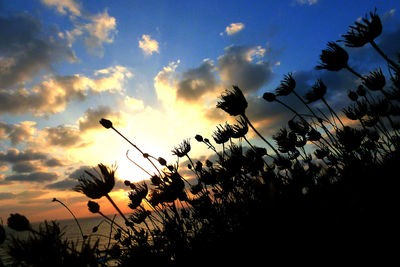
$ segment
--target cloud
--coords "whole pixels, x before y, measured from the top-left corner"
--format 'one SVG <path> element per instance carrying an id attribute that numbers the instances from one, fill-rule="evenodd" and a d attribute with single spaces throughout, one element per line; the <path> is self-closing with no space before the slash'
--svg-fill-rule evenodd
<path id="1" fill-rule="evenodd" d="M 109 119 L 113 121 L 116 121 L 120 116 L 119 112 L 112 112 L 111 108 L 107 106 L 99 106 L 96 108 L 90 108 L 85 112 L 84 116 L 79 119 L 79 128 L 81 132 L 84 132 L 88 130 L 102 128 L 102 127 L 99 122 L 101 118 L 105 118 Z"/>
<path id="2" fill-rule="evenodd" d="M 155 51 L 155 53 L 159 53 L 159 45 L 157 41 L 153 39 L 151 39 L 151 37 L 152 36 L 143 34 L 141 40 L 139 40 L 139 48 L 141 48 L 145 55 L 152 55 Z"/>
<path id="3" fill-rule="evenodd" d="M 0 200 L 7 200 L 16 198 L 16 195 L 14 193 L 6 192 L 0 192 Z"/>
<path id="4" fill-rule="evenodd" d="M 41 23 L 35 18 L 25 13 L 17 15 L 13 15 L 6 17 L 0 17 L 0 49 L 1 53 L 0 60 L 0 93 L 4 90 L 29 81 L 42 70 L 51 70 L 53 63 L 66 59 L 72 62 L 76 61 L 76 57 L 66 41 L 58 36 L 55 29 L 44 29 Z"/>
<path id="5" fill-rule="evenodd" d="M 213 73 L 215 68 L 213 62 L 210 60 L 204 60 L 200 66 L 196 68 L 190 69 L 183 73 L 181 78 L 177 84 L 177 97 L 183 99 L 187 101 L 197 101 L 202 96 L 208 92 L 214 91 L 218 83 Z"/>
<path id="6" fill-rule="evenodd" d="M 36 132 L 36 122 L 28 121 L 23 121 L 17 124 L 11 124 L 4 122 L 0 122 L 0 140 L 4 140 L 9 139 L 12 145 L 15 145 L 24 142 L 28 142 Z"/>
<path id="7" fill-rule="evenodd" d="M 14 181 L 23 182 L 32 182 L 36 183 L 49 182 L 57 180 L 58 176 L 58 174 L 54 172 L 48 173 L 50 172 L 31 172 L 33 173 L 25 174 L 18 174 L 10 175 L 5 177 L 5 181 L 9 181 L 16 182 Z"/>
<path id="8" fill-rule="evenodd" d="M 115 17 L 110 16 L 107 10 L 104 10 L 104 12 L 93 15 L 88 15 L 80 17 L 76 20 L 81 22 L 75 22 L 75 28 L 70 31 L 66 31 L 65 35 L 70 45 L 75 42 L 77 38 L 83 38 L 83 39 L 88 50 L 92 53 L 102 57 L 104 52 L 104 43 L 112 43 L 117 32 L 116 28 L 117 24 Z"/>
<path id="9" fill-rule="evenodd" d="M 241 31 L 245 28 L 245 25 L 242 23 L 231 23 L 230 25 L 226 27 L 225 31 L 227 34 L 228 35 L 232 35 L 236 34 Z"/>
<path id="10" fill-rule="evenodd" d="M 13 165 L 11 170 L 17 173 L 28 173 L 38 171 L 41 169 L 39 165 L 34 163 L 30 161 L 21 161 L 23 162 L 18 162 Z"/>
<path id="11" fill-rule="evenodd" d="M 318 0 L 296 0 L 297 2 L 298 3 L 302 5 L 308 5 L 310 6 L 318 3 Z"/>
<path id="12" fill-rule="evenodd" d="M 46 185 L 45 188 L 50 189 L 64 191 L 62 190 L 68 191 L 72 190 L 72 188 L 78 184 L 76 179 L 67 178 L 66 179 L 53 183 Z"/>
<path id="13" fill-rule="evenodd" d="M 8 113 L 15 114 L 32 113 L 37 116 L 57 113 L 63 111 L 69 103 L 73 100 L 83 101 L 90 94 L 105 92 L 112 93 L 123 90 L 124 81 L 132 76 L 131 72 L 125 67 L 119 65 L 99 70 L 94 72 L 94 77 L 90 78 L 79 74 L 64 76 L 54 76 L 50 77 L 36 85 L 30 90 L 22 89 L 6 91 L 0 91 L 0 99 L 2 99 L 2 104 L 0 107 L 0 113 Z"/>
<path id="14" fill-rule="evenodd" d="M 46 154 L 42 152 L 38 152 L 31 149 L 26 149 L 25 151 L 21 151 L 21 153 L 18 149 L 14 148 L 10 148 L 6 151 L 8 152 L 0 151 L 0 162 L 15 163 L 23 161 L 42 160 L 47 159 L 47 154 Z"/>
<path id="15" fill-rule="evenodd" d="M 68 12 L 76 16 L 80 16 L 81 14 L 81 9 L 80 5 L 73 0 L 41 0 L 42 3 L 48 6 L 52 6 L 56 8 L 57 12 L 58 12 L 65 15 Z"/>
<path id="16" fill-rule="evenodd" d="M 92 167 L 88 166 L 80 166 L 80 167 L 76 169 L 71 173 L 70 173 L 68 177 L 73 179 L 77 180 L 83 176 L 84 174 L 85 176 L 85 171 L 91 171 L 92 169 Z"/>
<path id="17" fill-rule="evenodd" d="M 69 126 L 61 125 L 57 127 L 48 127 L 43 129 L 42 131 L 44 132 L 46 140 L 48 144 L 48 145 L 64 147 L 80 147 L 88 145 L 84 143 L 79 130 Z"/>
<path id="18" fill-rule="evenodd" d="M 51 158 L 49 159 L 44 162 L 44 166 L 49 167 L 57 167 L 62 166 L 64 165 L 61 160 L 55 158 Z"/>
<path id="19" fill-rule="evenodd" d="M 235 45 L 225 48 L 225 54 L 219 57 L 218 56 L 217 66 L 221 80 L 224 84 L 226 86 L 238 85 L 244 92 L 253 92 L 259 89 L 272 79 L 272 67 L 270 63 L 260 60 L 265 56 L 266 49 L 259 46 L 255 47 L 239 46 L 233 46 Z"/>

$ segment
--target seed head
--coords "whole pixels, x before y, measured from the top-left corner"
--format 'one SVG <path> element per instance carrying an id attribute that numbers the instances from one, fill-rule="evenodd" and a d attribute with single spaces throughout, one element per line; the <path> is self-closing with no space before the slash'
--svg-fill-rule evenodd
<path id="1" fill-rule="evenodd" d="M 328 48 L 324 50 L 322 50 L 322 54 L 320 56 L 321 63 L 315 68 L 318 69 L 325 69 L 331 71 L 338 71 L 348 66 L 348 62 L 349 56 L 347 52 L 340 46 L 334 42 L 328 42 Z"/>
<path id="2" fill-rule="evenodd" d="M 100 207 L 99 204 L 93 201 L 91 201 L 89 200 L 87 204 L 89 211 L 93 213 L 98 213 L 100 211 Z"/>
<path id="3" fill-rule="evenodd" d="M 238 86 L 233 86 L 232 89 L 227 89 L 220 97 L 220 101 L 217 102 L 217 108 L 220 108 L 226 112 L 231 116 L 244 115 L 248 104 L 241 90 Z"/>
<path id="4" fill-rule="evenodd" d="M 29 220 L 24 216 L 20 214 L 16 213 L 14 214 L 10 214 L 10 216 L 7 221 L 7 226 L 17 231 L 26 231 L 31 229 L 31 226 Z"/>
<path id="5" fill-rule="evenodd" d="M 296 86 L 296 82 L 293 77 L 291 73 L 285 75 L 279 86 L 277 87 L 275 91 L 277 96 L 286 96 L 293 92 Z M 271 102 L 270 100 L 269 102 Z"/>
<path id="6" fill-rule="evenodd" d="M 107 129 L 111 128 L 112 126 L 113 128 L 112 122 L 109 120 L 102 118 L 99 122 L 101 125 Z"/>

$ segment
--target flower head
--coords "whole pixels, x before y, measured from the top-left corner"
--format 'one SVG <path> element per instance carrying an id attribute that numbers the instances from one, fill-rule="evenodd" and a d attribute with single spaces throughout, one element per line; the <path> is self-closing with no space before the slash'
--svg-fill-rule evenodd
<path id="1" fill-rule="evenodd" d="M 102 164 L 98 164 L 98 168 L 100 169 L 100 174 L 94 167 L 93 169 L 94 173 L 87 171 L 84 172 L 92 179 L 88 179 L 85 177 L 81 177 L 79 180 L 79 184 L 73 188 L 75 191 L 80 192 L 84 194 L 88 197 L 94 199 L 98 199 L 102 197 L 107 195 L 113 188 L 115 184 L 115 172 L 117 168 L 113 166 L 110 168 Z"/>
<path id="2" fill-rule="evenodd" d="M 248 105 L 248 104 L 241 90 L 238 86 L 233 86 L 232 89 L 227 89 L 220 97 L 220 101 L 218 101 L 216 107 L 220 108 L 232 116 L 242 115 L 245 114 L 245 111 Z"/>
<path id="3" fill-rule="evenodd" d="M 227 123 L 226 122 L 225 126 L 221 125 L 217 126 L 217 130 L 215 131 L 214 132 L 212 136 L 214 140 L 217 144 L 222 144 L 228 141 L 229 141 L 230 138 L 233 137 L 234 131 L 231 126 Z"/>
<path id="4" fill-rule="evenodd" d="M 295 88 L 296 86 L 296 82 L 293 77 L 291 73 L 290 73 L 286 75 L 285 75 L 279 86 L 275 89 L 277 97 L 278 96 L 286 96 L 290 94 Z"/>
<path id="5" fill-rule="evenodd" d="M 10 216 L 7 221 L 7 226 L 17 231 L 26 231 L 31 229 L 31 226 L 29 220 L 24 216 L 20 214 L 16 213 L 14 214 L 10 214 Z"/>
<path id="6" fill-rule="evenodd" d="M 345 45 L 349 47 L 361 47 L 368 43 L 373 41 L 377 37 L 381 34 L 382 30 L 382 26 L 381 21 L 375 10 L 375 13 L 370 12 L 370 21 L 366 15 L 362 20 L 363 23 L 359 22 L 355 22 L 355 26 L 350 26 L 350 28 L 346 34 L 342 35 L 344 38 Z"/>
<path id="7" fill-rule="evenodd" d="M 190 152 L 191 148 L 190 143 L 190 139 L 185 139 L 187 140 L 183 140 L 183 141 L 179 146 L 175 147 L 172 151 L 173 155 L 175 155 L 179 157 L 183 157 L 187 155 Z"/>
<path id="8" fill-rule="evenodd" d="M 325 69 L 331 71 L 338 71 L 346 67 L 348 62 L 349 56 L 347 52 L 340 46 L 334 42 L 328 42 L 328 48 L 324 50 L 322 50 L 322 54 L 320 56 L 321 64 L 316 67 L 316 69 Z"/>
<path id="9" fill-rule="evenodd" d="M 312 90 L 307 93 L 306 93 L 305 97 L 308 103 L 311 103 L 316 101 L 322 98 L 325 94 L 327 90 L 327 88 L 325 84 L 323 83 L 321 79 L 318 79 L 316 83 L 313 85 Z"/>
<path id="10" fill-rule="evenodd" d="M 363 85 L 365 86 L 372 91 L 375 91 L 382 90 L 386 84 L 386 80 L 384 75 L 383 74 L 381 69 L 376 70 L 369 73 L 369 75 L 365 76 L 363 80 Z"/>
<path id="11" fill-rule="evenodd" d="M 233 125 L 232 128 L 233 132 L 232 134 L 232 138 L 239 138 L 244 137 L 247 133 L 249 128 L 247 122 L 242 118 L 239 119 L 241 120 L 237 120 L 238 124 Z"/>
<path id="12" fill-rule="evenodd" d="M 101 125 L 107 129 L 112 128 L 113 126 L 111 121 L 106 119 L 102 118 L 99 122 Z"/>
<path id="13" fill-rule="evenodd" d="M 128 205 L 130 208 L 134 210 L 135 209 L 140 205 L 143 199 L 147 196 L 148 192 L 148 188 L 146 183 L 141 184 L 143 185 L 137 185 L 135 190 L 130 192 L 129 192 L 128 196 L 130 200 L 130 202 Z"/>

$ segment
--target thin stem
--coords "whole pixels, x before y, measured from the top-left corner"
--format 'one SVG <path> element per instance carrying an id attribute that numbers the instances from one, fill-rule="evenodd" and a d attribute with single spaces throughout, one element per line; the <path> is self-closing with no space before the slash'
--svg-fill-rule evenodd
<path id="1" fill-rule="evenodd" d="M 278 151 L 274 148 L 272 144 L 265 139 L 255 128 L 245 114 L 240 115 L 243 117 L 248 124 L 259 137 L 266 143 L 267 143 L 267 145 L 271 147 L 271 148 L 275 153 L 278 157 L 281 157 Z"/>
<path id="2" fill-rule="evenodd" d="M 340 119 L 336 113 L 330 106 L 327 102 L 323 96 L 321 99 L 326 106 L 327 106 L 330 111 L 338 120 L 342 126 L 343 127 L 345 127 L 343 123 Z"/>
<path id="3" fill-rule="evenodd" d="M 125 216 L 119 208 L 111 198 L 108 194 L 105 195 L 106 197 L 114 207 L 117 211 L 123 218 L 126 221 L 124 222 L 128 222 L 127 218 Z"/>
<path id="4" fill-rule="evenodd" d="M 64 203 L 59 200 L 55 198 L 53 198 L 53 203 L 54 201 L 59 203 L 65 207 L 73 217 L 79 229 L 83 239 L 84 240 L 86 239 L 85 235 L 84 235 L 81 227 L 79 223 L 79 222 L 76 217 L 73 213 Z"/>
<path id="5" fill-rule="evenodd" d="M 127 150 L 126 155 L 126 156 L 128 159 L 129 160 L 143 171 L 150 176 L 152 176 L 150 173 L 138 164 L 135 162 L 128 156 L 129 150 Z"/>
<path id="6" fill-rule="evenodd" d="M 371 46 L 381 55 L 384 59 L 398 71 L 400 71 L 400 66 L 393 61 L 389 58 L 386 55 L 377 45 L 374 41 L 373 39 L 372 41 L 370 41 Z"/>

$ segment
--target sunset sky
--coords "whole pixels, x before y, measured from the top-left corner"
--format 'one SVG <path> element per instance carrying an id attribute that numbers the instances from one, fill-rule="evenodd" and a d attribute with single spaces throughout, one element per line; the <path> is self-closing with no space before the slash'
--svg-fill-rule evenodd
<path id="1" fill-rule="evenodd" d="M 299 0 L 275 1 L 132 1 L 106 0 L 89 1 L 77 0 L 0 0 L 0 218 L 5 221 L 10 213 L 24 213 L 31 221 L 69 218 L 69 214 L 57 203 L 50 202 L 54 196 L 63 201 L 80 217 L 89 216 L 86 197 L 71 190 L 85 168 L 101 163 L 109 165 L 117 163 L 119 180 L 139 181 L 148 177 L 126 159 L 126 152 L 139 163 L 148 167 L 141 155 L 115 133 L 102 127 L 98 122 L 103 117 L 112 120 L 115 126 L 143 150 L 157 157 L 161 156 L 171 163 L 177 163 L 170 151 L 184 139 L 191 138 L 192 158 L 206 158 L 211 153 L 193 138 L 197 133 L 210 138 L 217 125 L 233 119 L 215 107 L 219 94 L 232 85 L 238 85 L 244 92 L 249 103 L 247 115 L 261 132 L 269 137 L 291 116 L 280 107 L 264 101 L 261 97 L 264 92 L 274 90 L 285 74 L 292 71 L 297 83 L 296 90 L 302 94 L 320 77 L 329 87 L 327 98 L 333 106 L 340 107 L 346 100 L 347 90 L 356 88 L 356 78 L 345 71 L 334 73 L 315 70 L 321 52 L 329 41 L 338 41 L 353 23 L 376 8 L 383 22 L 383 33 L 376 41 L 390 57 L 395 58 L 400 49 L 400 1 Z M 350 65 L 363 74 L 384 62 L 369 46 L 361 49 L 346 48 L 350 55 Z M 126 212 L 127 197 L 122 183 L 118 182 L 112 195 Z M 109 204 L 101 200 L 103 213 L 113 212 Z M 300 109 L 300 105 L 289 97 L 286 102 Z"/>

